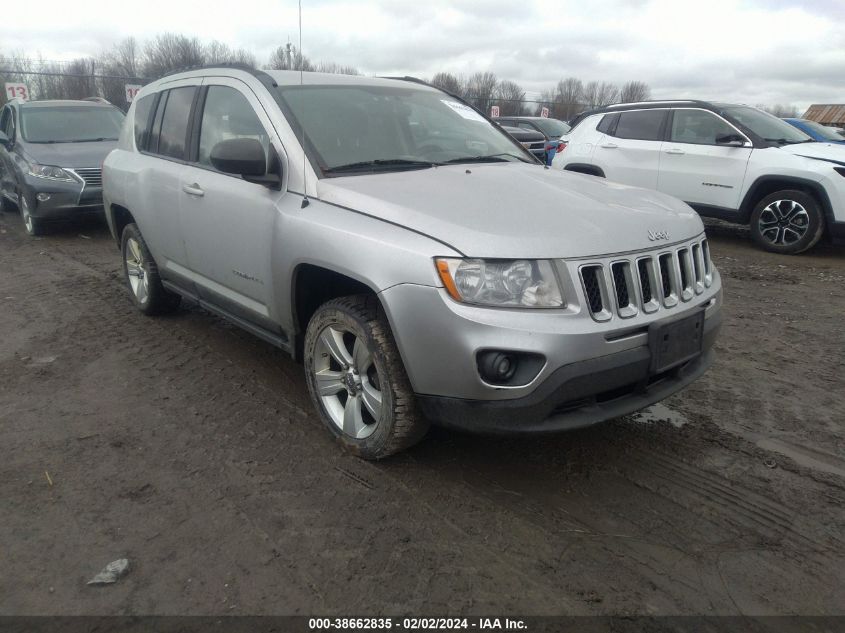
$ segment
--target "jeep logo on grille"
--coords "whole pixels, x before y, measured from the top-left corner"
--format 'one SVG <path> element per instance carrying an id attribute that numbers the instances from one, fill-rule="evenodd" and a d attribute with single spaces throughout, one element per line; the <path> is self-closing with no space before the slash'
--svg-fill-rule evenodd
<path id="1" fill-rule="evenodd" d="M 662 230 L 663 231 L 648 230 L 648 239 L 652 241 L 669 240 L 669 235 L 668 231 Z"/>

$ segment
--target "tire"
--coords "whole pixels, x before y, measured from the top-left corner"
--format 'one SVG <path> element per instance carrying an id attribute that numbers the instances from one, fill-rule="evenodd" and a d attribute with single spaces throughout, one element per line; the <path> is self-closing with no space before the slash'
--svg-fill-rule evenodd
<path id="1" fill-rule="evenodd" d="M 369 295 L 355 295 L 329 301 L 318 308 L 307 326 L 304 345 L 304 362 L 309 393 L 322 421 L 339 442 L 351 453 L 368 460 L 381 459 L 411 446 L 419 441 L 428 429 L 428 423 L 421 414 L 385 315 L 376 297 Z"/>
<path id="2" fill-rule="evenodd" d="M 758 202 L 750 216 L 750 229 L 752 237 L 756 244 L 768 251 L 783 254 L 796 254 L 808 250 L 818 242 L 824 233 L 825 222 L 822 210 L 818 202 L 813 196 L 799 190 L 783 190 L 772 193 Z"/>
<path id="3" fill-rule="evenodd" d="M 31 215 L 31 206 L 25 194 L 21 192 L 18 199 L 18 204 L 24 227 L 28 235 L 33 236 L 40 236 L 45 234 L 45 230 L 43 221 Z"/>
<path id="4" fill-rule="evenodd" d="M 124 228 L 121 238 L 121 252 L 123 256 L 123 264 L 124 276 L 131 299 L 137 308 L 143 313 L 149 315 L 165 314 L 174 311 L 179 305 L 181 301 L 181 295 L 170 292 L 163 287 L 155 262 L 136 224 L 131 223 Z"/>

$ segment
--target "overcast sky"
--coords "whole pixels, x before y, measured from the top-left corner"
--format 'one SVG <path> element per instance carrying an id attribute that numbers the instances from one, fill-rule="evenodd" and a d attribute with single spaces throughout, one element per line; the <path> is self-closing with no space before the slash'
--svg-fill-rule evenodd
<path id="1" fill-rule="evenodd" d="M 680 97 L 805 106 L 813 102 L 845 103 L 845 0 L 588 0 L 303 0 L 303 52 L 312 59 L 352 64 L 367 74 L 409 74 L 427 78 L 441 69 L 459 74 L 487 70 L 520 83 L 529 93 L 551 87 L 558 79 L 568 76 L 618 82 L 635 79 L 649 83 L 656 98 Z M 59 61 L 96 53 L 124 37 L 133 36 L 141 40 L 166 30 L 249 49 L 262 64 L 275 46 L 297 38 L 297 2 L 288 0 L 240 0 L 236 2 L 202 2 L 198 0 L 149 0 L 130 2 L 40 0 L 36 2 L 5 1 L 0 26 L 0 53 L 24 52 Z"/>

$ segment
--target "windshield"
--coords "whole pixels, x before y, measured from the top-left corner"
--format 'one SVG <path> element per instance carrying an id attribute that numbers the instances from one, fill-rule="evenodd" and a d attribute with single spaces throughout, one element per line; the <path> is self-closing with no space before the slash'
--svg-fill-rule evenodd
<path id="1" fill-rule="evenodd" d="M 59 106 L 55 107 L 39 106 L 29 108 L 23 107 L 21 113 L 21 133 L 24 140 L 33 143 L 49 143 L 80 142 L 106 140 L 117 140 L 125 116 L 118 108 L 97 106 Z"/>
<path id="2" fill-rule="evenodd" d="M 280 94 L 297 135 L 304 133 L 307 148 L 313 153 L 322 171 L 340 173 L 344 167 L 365 172 L 430 167 L 434 164 L 468 162 L 535 161 L 522 147 L 487 121 L 474 110 L 442 92 L 407 86 L 378 86 L 344 85 L 312 86 L 280 86 Z"/>
<path id="3" fill-rule="evenodd" d="M 806 120 L 800 120 L 804 127 L 808 128 L 820 137 L 826 140 L 833 141 L 842 141 L 843 137 L 834 130 L 818 123 L 814 121 Z"/>
<path id="4" fill-rule="evenodd" d="M 570 130 L 570 126 L 563 122 L 555 119 L 545 119 L 541 118 L 533 121 L 535 125 L 541 129 L 548 137 L 559 137 L 569 132 Z"/>
<path id="5" fill-rule="evenodd" d="M 803 132 L 781 119 L 755 108 L 747 106 L 730 106 L 722 110 L 727 114 L 759 136 L 768 141 L 784 144 L 807 142 L 814 140 Z"/>

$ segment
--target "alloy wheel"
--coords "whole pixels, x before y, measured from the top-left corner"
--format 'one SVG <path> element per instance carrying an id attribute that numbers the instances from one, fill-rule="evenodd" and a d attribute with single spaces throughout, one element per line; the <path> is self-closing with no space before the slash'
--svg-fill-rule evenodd
<path id="1" fill-rule="evenodd" d="M 126 244 L 126 252 L 125 257 L 126 269 L 130 286 L 133 293 L 140 304 L 144 304 L 149 297 L 149 280 L 141 248 L 139 243 L 134 237 L 128 237 Z"/>
<path id="2" fill-rule="evenodd" d="M 26 229 L 29 234 L 34 234 L 34 224 L 26 197 L 21 194 L 19 198 L 20 209 L 23 221 Z"/>
<path id="3" fill-rule="evenodd" d="M 335 324 L 327 326 L 321 331 L 316 342 L 313 369 L 317 393 L 333 423 L 345 434 L 355 439 L 365 439 L 374 432 L 381 417 L 383 402 L 381 387 L 382 382 L 374 363 L 371 351 L 362 336 Z"/>
<path id="4" fill-rule="evenodd" d="M 772 244 L 779 245 L 790 245 L 802 239 L 808 230 L 810 222 L 810 217 L 804 206 L 793 200 L 786 199 L 773 201 L 762 210 L 758 222 L 758 228 L 761 235 Z"/>

